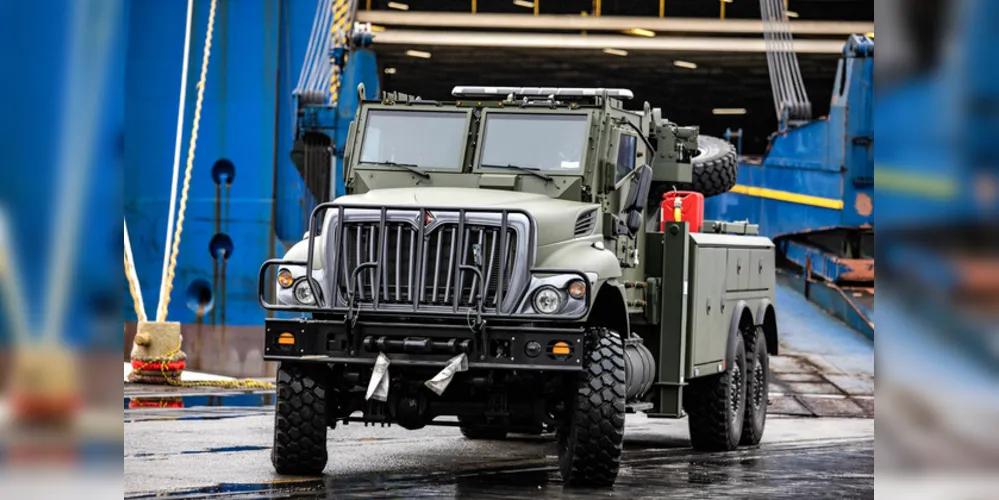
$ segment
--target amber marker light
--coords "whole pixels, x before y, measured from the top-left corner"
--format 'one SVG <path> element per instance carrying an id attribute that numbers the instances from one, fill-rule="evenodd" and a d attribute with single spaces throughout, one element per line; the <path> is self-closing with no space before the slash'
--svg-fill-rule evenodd
<path id="1" fill-rule="evenodd" d="M 552 354 L 557 355 L 570 355 L 570 347 L 566 342 L 560 341 L 555 344 L 552 348 Z"/>
<path id="2" fill-rule="evenodd" d="M 281 269 L 278 274 L 277 279 L 278 284 L 283 288 L 287 288 L 291 287 L 294 281 L 292 274 L 289 270 L 285 269 Z"/>

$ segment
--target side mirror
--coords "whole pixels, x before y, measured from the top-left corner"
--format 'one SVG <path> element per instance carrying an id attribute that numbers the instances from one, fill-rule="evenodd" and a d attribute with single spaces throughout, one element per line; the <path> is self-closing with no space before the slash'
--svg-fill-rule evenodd
<path id="1" fill-rule="evenodd" d="M 633 236 L 642 228 L 642 213 L 648 198 L 653 176 L 653 170 L 647 165 L 642 165 L 636 169 L 631 178 L 631 182 L 621 214 L 625 222 L 625 224 L 631 236 Z"/>
<path id="2" fill-rule="evenodd" d="M 627 212 L 637 210 L 640 212 L 646 203 L 651 185 L 653 171 L 647 164 L 636 168 L 631 178 L 631 183 L 622 211 Z"/>

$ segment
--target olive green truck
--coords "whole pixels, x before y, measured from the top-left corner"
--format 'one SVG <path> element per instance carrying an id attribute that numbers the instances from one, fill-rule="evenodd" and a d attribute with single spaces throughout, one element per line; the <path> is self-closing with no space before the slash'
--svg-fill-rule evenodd
<path id="1" fill-rule="evenodd" d="M 778 353 L 773 244 L 750 224 L 696 220 L 696 208 L 662 204 L 664 196 L 677 190 L 713 196 L 734 186 L 737 163 L 732 145 L 670 122 L 646 102 L 640 111 L 624 109 L 633 94 L 625 89 L 455 87 L 452 102 L 429 101 L 397 93 L 362 102 L 350 129 L 342 168 L 348 194 L 315 207 L 307 235 L 281 259 L 267 261 L 261 269 L 258 291 L 262 306 L 275 313 L 265 321 L 264 359 L 279 362 L 272 463 L 281 474 L 319 474 L 327 466 L 327 431 L 350 421 L 415 429 L 428 425 L 455 425 L 467 439 L 503 439 L 510 433 L 556 433 L 561 474 L 567 485 L 613 485 L 620 466 L 626 414 L 640 412 L 656 418 L 687 418 L 694 449 L 724 451 L 760 442 L 767 414 L 768 356 Z"/>

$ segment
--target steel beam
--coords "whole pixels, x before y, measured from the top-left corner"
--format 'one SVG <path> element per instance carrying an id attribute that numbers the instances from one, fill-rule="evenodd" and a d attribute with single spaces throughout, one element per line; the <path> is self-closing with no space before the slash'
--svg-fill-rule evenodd
<path id="1" fill-rule="evenodd" d="M 766 53 L 763 37 L 756 39 L 692 37 L 632 37 L 620 35 L 597 35 L 517 33 L 435 31 L 407 30 L 387 30 L 377 33 L 374 42 L 376 46 L 393 45 L 422 45 L 445 46 L 533 48 L 542 49 L 577 49 L 600 50 L 607 48 L 641 51 L 725 53 Z M 800 54 L 839 54 L 842 50 L 842 42 L 837 40 L 795 40 L 794 50 Z"/>
<path id="2" fill-rule="evenodd" d="M 698 18 L 663 18 L 628 16 L 589 16 L 549 14 L 545 15 L 465 13 L 368 11 L 359 11 L 356 20 L 384 26 L 511 29 L 522 30 L 558 30 L 623 31 L 634 28 L 642 28 L 661 33 L 712 33 L 735 34 L 763 34 L 763 21 L 729 19 L 725 20 Z M 822 35 L 835 36 L 839 39 L 847 35 L 874 31 L 874 22 L 821 21 L 790 21 L 791 33 L 798 35 Z"/>

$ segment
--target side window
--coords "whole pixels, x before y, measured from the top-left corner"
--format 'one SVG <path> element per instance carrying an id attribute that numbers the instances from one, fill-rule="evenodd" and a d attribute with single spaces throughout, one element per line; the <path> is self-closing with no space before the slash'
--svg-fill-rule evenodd
<path id="1" fill-rule="evenodd" d="M 618 151 L 616 181 L 617 183 L 635 168 L 637 137 L 632 135 L 625 134 L 621 134 L 618 146 Z"/>

